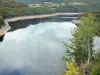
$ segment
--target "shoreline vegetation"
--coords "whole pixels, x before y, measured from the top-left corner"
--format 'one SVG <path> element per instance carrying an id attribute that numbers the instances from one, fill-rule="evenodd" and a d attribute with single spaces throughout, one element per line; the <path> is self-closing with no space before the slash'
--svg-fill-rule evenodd
<path id="1" fill-rule="evenodd" d="M 99 17 L 100 19 L 99 13 L 96 14 L 92 13 L 87 13 L 87 14 L 83 16 L 79 19 L 76 20 L 81 22 L 78 27 L 75 28 L 72 33 L 72 38 L 69 38 L 70 43 L 66 43 L 66 42 L 63 43 L 66 49 L 65 51 L 65 55 L 62 58 L 64 61 L 67 69 L 66 70 L 64 74 L 62 75 L 100 75 L 100 50 L 96 48 L 95 50 L 94 47 L 95 47 L 97 43 L 95 45 L 94 42 L 96 38 L 94 37 L 96 37 L 100 38 L 100 31 L 99 27 L 100 25 L 100 21 Z"/>
<path id="2" fill-rule="evenodd" d="M 45 18 L 55 16 L 61 15 L 72 16 L 77 15 L 78 16 L 82 14 L 84 12 L 76 12 L 78 13 L 74 12 L 70 12 L 72 13 L 60 13 L 48 14 L 36 15 L 24 16 L 17 17 L 9 18 L 4 19 L 8 22 L 15 22 L 21 20 L 33 19 L 40 18 Z"/>

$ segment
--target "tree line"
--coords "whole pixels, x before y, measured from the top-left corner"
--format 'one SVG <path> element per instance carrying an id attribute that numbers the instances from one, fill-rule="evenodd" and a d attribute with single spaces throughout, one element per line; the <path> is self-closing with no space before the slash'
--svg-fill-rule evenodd
<path id="1" fill-rule="evenodd" d="M 96 15 L 92 14 L 94 13 L 89 13 L 89 11 L 86 17 L 86 14 L 80 18 L 80 19 L 82 23 L 76 28 L 75 29 L 72 34 L 72 38 L 70 40 L 70 44 L 64 43 L 65 48 L 66 46 L 65 56 L 64 54 L 63 59 L 66 63 L 67 69 L 67 71 L 65 71 L 64 75 L 100 75 L 100 52 L 99 50 L 97 51 L 94 50 L 95 43 L 94 45 L 93 41 L 94 43 L 94 39 L 97 35 L 98 38 L 100 35 L 100 31 L 99 33 L 100 29 L 99 28 L 100 24 L 99 26 L 100 22 L 99 23 L 100 19 L 97 18 Z"/>

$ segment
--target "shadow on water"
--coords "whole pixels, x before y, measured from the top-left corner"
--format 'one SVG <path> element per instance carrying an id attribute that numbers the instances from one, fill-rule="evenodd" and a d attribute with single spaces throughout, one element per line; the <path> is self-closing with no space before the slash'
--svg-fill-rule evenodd
<path id="1" fill-rule="evenodd" d="M 6 35 L 2 35 L 1 37 L 0 35 L 0 42 L 2 42 L 4 40 L 4 36 Z"/>
<path id="2" fill-rule="evenodd" d="M 55 16 L 53 17 L 43 18 L 33 19 L 23 20 L 9 23 L 9 24 L 11 27 L 11 31 L 17 30 L 18 29 L 25 28 L 31 24 L 34 25 L 39 24 L 41 21 L 41 23 L 46 22 L 70 22 L 74 19 L 78 17 L 76 16 Z"/>
<path id="3" fill-rule="evenodd" d="M 12 71 L 6 70 L 5 70 L 1 72 L 0 71 L 0 75 L 21 75 L 21 72 L 17 70 Z"/>

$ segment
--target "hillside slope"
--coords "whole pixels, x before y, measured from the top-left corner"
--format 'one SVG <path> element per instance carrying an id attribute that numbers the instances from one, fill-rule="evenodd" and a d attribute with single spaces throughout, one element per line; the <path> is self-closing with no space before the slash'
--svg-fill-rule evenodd
<path id="1" fill-rule="evenodd" d="M 47 2 L 81 2 L 94 4 L 95 3 L 100 3 L 100 0 L 15 0 L 17 1 L 27 3 L 34 3 Z"/>

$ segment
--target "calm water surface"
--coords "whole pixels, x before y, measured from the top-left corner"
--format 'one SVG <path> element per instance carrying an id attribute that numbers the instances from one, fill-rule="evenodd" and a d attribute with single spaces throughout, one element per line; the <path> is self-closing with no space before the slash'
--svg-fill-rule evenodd
<path id="1" fill-rule="evenodd" d="M 0 75 L 59 75 L 62 71 L 63 73 L 64 67 L 64 63 L 59 59 L 63 56 L 65 49 L 62 43 L 64 41 L 66 41 L 66 43 L 71 36 L 71 33 L 72 29 L 76 27 L 76 26 L 69 21 L 72 21 L 67 19 L 69 18 L 64 17 L 60 17 L 60 19 L 54 18 L 50 20 L 46 19 L 45 22 L 42 18 L 42 21 L 38 20 L 36 24 L 36 21 L 35 23 L 33 22 L 37 20 L 32 20 L 24 21 L 24 24 L 23 22 L 19 22 L 10 24 L 13 28 L 11 32 L 9 32 L 5 35 L 4 40 L 1 44 L 0 42 Z M 14 28 L 14 25 L 18 25 L 18 29 Z M 19 27 L 22 26 L 24 26 L 23 27 Z M 25 29 L 24 27 L 25 26 Z"/>

